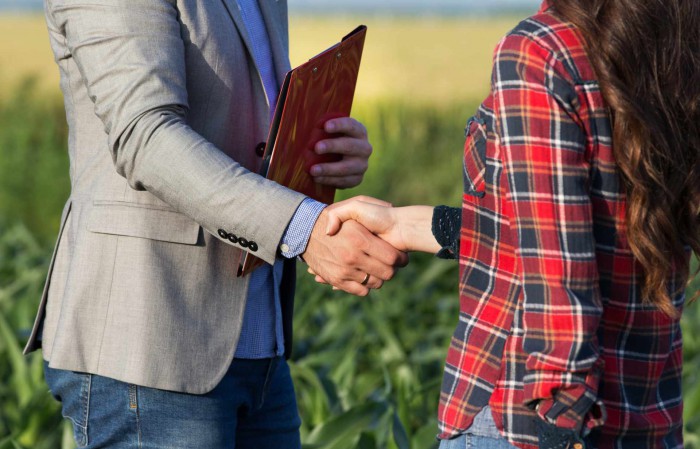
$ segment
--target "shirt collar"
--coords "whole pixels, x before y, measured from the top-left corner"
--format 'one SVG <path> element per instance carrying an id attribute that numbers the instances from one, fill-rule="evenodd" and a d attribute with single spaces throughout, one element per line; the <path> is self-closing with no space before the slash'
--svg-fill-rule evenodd
<path id="1" fill-rule="evenodd" d="M 545 11 L 551 7 L 551 3 L 550 0 L 543 0 L 543 1 L 538 12 L 541 13 L 545 12 Z"/>

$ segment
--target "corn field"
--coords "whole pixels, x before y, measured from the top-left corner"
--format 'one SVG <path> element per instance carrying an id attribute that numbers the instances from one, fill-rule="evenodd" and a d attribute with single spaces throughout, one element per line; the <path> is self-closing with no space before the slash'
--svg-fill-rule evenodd
<path id="1" fill-rule="evenodd" d="M 436 447 L 436 413 L 444 358 L 458 315 L 457 264 L 424 255 L 412 255 L 412 262 L 389 283 L 366 298 L 351 297 L 316 283 L 300 268 L 295 311 L 295 339 L 291 364 L 302 420 L 302 439 L 305 449 L 427 449 Z M 61 97 L 52 90 L 47 95 L 46 80 L 26 78 L 0 94 L 0 449 L 73 449 L 71 427 L 62 422 L 59 408 L 44 385 L 40 352 L 25 358 L 21 352 L 29 334 L 40 296 L 63 204 L 69 194 L 66 125 Z M 461 159 L 464 123 L 476 108 L 486 85 L 474 85 L 487 79 L 490 48 L 509 26 L 507 22 L 490 23 L 472 23 L 493 39 L 482 53 L 460 60 L 467 79 L 440 70 L 420 76 L 452 83 L 440 88 L 440 101 L 415 101 L 398 97 L 382 98 L 372 92 L 385 92 L 383 71 L 369 72 L 370 86 L 358 94 L 354 115 L 366 124 L 375 149 L 365 181 L 360 187 L 338 194 L 342 198 L 364 193 L 391 201 L 396 205 L 417 204 L 459 205 L 461 194 Z M 684 394 L 687 448 L 700 448 L 700 308 L 689 304 L 682 319 L 685 338 Z M 456 48 L 469 49 L 478 33 L 464 34 L 458 25 L 420 25 L 436 29 L 432 34 L 452 29 L 456 34 L 440 38 L 455 40 Z M 375 54 L 369 53 L 369 61 L 386 61 L 386 54 L 393 54 L 392 67 L 409 57 L 382 45 L 391 40 L 392 31 L 384 31 Z M 302 20 L 297 40 L 318 40 L 319 34 L 308 31 L 311 22 Z M 465 102 L 450 94 L 463 85 L 469 86 Z M 328 32 L 338 38 L 350 22 Z M 298 62 L 315 53 L 296 51 Z M 482 66 L 477 74 L 469 72 L 477 59 Z M 689 295 L 700 288 L 698 280 L 689 287 Z M 411 92 L 412 87 L 399 85 L 400 91 Z M 481 43 L 471 47 L 484 49 Z"/>

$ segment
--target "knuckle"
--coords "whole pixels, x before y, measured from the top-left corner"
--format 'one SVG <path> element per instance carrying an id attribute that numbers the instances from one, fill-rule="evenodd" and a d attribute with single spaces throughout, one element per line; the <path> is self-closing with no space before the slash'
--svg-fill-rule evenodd
<path id="1" fill-rule="evenodd" d="M 353 224 L 352 227 L 353 232 L 348 235 L 348 245 L 352 248 L 358 248 L 364 251 L 366 243 L 366 236 L 362 232 L 361 225 L 357 224 Z"/>
<path id="2" fill-rule="evenodd" d="M 399 253 L 394 252 L 388 256 L 389 261 L 388 259 L 389 265 L 390 265 L 394 266 L 400 263 L 401 257 Z"/>
<path id="3" fill-rule="evenodd" d="M 346 265 L 351 265 L 355 263 L 356 259 L 356 258 L 355 254 L 349 251 L 344 251 L 340 253 L 339 258 L 342 264 Z"/>
<path id="4" fill-rule="evenodd" d="M 357 253 L 353 252 L 349 254 L 348 253 L 347 259 L 351 265 L 356 265 L 359 263 L 360 259 Z"/>
<path id="5" fill-rule="evenodd" d="M 356 121 L 357 125 L 357 127 L 361 135 L 366 137 L 368 133 L 366 126 L 362 123 L 358 121 Z"/>
<path id="6" fill-rule="evenodd" d="M 346 263 L 342 269 L 341 267 L 338 271 L 338 281 L 344 281 L 348 279 L 350 279 L 351 275 L 352 274 L 348 264 Z"/>

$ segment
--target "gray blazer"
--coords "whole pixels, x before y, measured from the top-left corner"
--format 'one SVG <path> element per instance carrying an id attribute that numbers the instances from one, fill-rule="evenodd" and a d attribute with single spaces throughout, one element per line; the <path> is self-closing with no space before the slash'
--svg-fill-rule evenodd
<path id="1" fill-rule="evenodd" d="M 253 174 L 261 161 L 254 148 L 267 137 L 269 109 L 260 75 L 251 56 L 249 39 L 235 0 L 45 0 L 45 11 L 51 44 L 60 73 L 69 130 L 71 195 L 64 210 L 58 240 L 32 336 L 25 352 L 43 346 L 44 357 L 55 368 L 93 373 L 144 386 L 199 394 L 213 389 L 227 371 L 235 351 L 245 306 L 248 278 L 236 278 L 240 254 L 248 250 L 271 264 L 277 256 L 280 239 L 303 196 Z M 289 68 L 288 55 L 287 4 L 285 0 L 258 0 L 269 34 L 279 81 Z M 294 276 L 292 260 L 286 267 L 282 290 L 286 336 L 289 340 Z"/>

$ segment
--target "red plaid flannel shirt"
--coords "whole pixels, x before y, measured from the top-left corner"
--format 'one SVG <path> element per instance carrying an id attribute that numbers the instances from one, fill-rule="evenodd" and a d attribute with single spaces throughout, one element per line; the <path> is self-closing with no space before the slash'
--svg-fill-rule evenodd
<path id="1" fill-rule="evenodd" d="M 489 403 L 498 428 L 511 443 L 520 448 L 537 448 L 535 421 L 538 417 L 563 428 L 583 428 L 592 448 L 682 448 L 681 335 L 679 320 L 672 320 L 641 300 L 639 271 L 625 237 L 625 194 L 613 159 L 610 116 L 578 30 L 554 15 L 545 2 L 538 13 L 521 23 L 501 41 L 495 52 L 491 93 L 468 124 L 464 158 L 464 190 L 460 258 L 460 318 L 447 357 L 439 411 L 441 439 L 463 434 L 481 408 Z M 685 300 L 680 294 L 673 299 L 680 308 Z M 685 282 L 686 276 L 679 273 L 675 282 Z"/>

